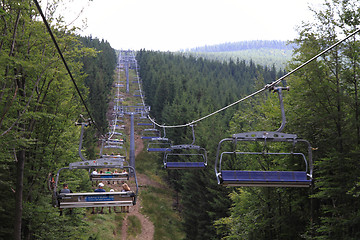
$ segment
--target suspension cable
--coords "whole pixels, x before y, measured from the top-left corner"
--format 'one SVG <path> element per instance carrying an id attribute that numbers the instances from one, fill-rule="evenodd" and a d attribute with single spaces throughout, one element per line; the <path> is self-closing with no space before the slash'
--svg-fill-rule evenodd
<path id="1" fill-rule="evenodd" d="M 67 71 L 71 79 L 80 98 L 82 103 L 84 106 L 91 120 L 92 123 L 92 125 L 93 123 L 100 133 L 102 132 L 101 130 L 96 124 L 87 106 L 77 85 L 71 72 L 63 55 L 57 42 L 49 25 L 37 0 L 34 0 L 34 2 L 41 16 L 44 23 L 53 42 L 58 52 Z"/>
<path id="2" fill-rule="evenodd" d="M 207 115 L 191 122 L 185 124 L 175 125 L 162 125 L 158 123 L 154 119 L 149 116 L 148 117 L 153 124 L 159 127 L 166 128 L 175 128 L 186 127 L 196 123 L 216 114 L 243 101 L 260 93 L 268 89 L 271 89 L 278 84 L 284 79 L 292 74 L 296 72 L 325 53 L 329 51 L 333 48 L 337 46 L 349 38 L 355 35 L 360 32 L 359 28 L 352 33 L 337 42 L 321 52 L 308 60 L 291 71 L 278 79 L 269 84 L 265 85 L 262 89 L 258 90 L 255 92 L 226 106 Z"/>
<path id="3" fill-rule="evenodd" d="M 166 128 L 175 128 L 186 127 L 194 124 L 212 116 L 233 106 L 264 91 L 268 89 L 272 89 L 275 85 L 279 84 L 282 80 L 296 72 L 325 53 L 329 51 L 340 44 L 344 41 L 358 33 L 360 30 L 359 28 L 352 33 L 345 37 L 313 57 L 283 76 L 253 93 L 230 104 L 209 114 L 191 122 L 185 124 L 175 125 L 167 125 L 158 123 L 152 118 L 148 115 L 149 120 L 155 125 L 159 127 Z M 34 1 L 46 27 L 64 64 L 75 87 L 80 97 L 82 102 L 86 109 L 91 119 L 93 119 L 89 110 L 80 92 L 68 66 L 58 45 L 55 38 L 45 17 L 37 0 Z M 142 101 L 145 109 L 145 104 L 140 85 L 139 77 L 137 77 L 138 82 Z M 137 73 L 137 63 L 135 59 L 135 68 Z M 93 122 L 97 129 L 101 132 L 98 126 Z"/>

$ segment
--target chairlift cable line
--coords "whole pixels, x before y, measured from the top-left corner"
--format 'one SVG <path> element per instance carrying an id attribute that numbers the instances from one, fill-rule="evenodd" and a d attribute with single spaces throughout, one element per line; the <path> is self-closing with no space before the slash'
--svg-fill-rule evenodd
<path id="1" fill-rule="evenodd" d="M 316 59 L 320 56 L 329 51 L 333 48 L 337 46 L 349 38 L 355 35 L 360 32 L 360 28 L 337 42 L 305 62 L 288 73 L 276 80 L 271 83 L 266 85 L 261 89 L 253 93 L 226 106 L 207 115 L 191 122 L 185 124 L 175 125 L 166 125 L 164 124 L 162 125 L 158 123 L 154 119 L 149 116 L 148 117 L 151 122 L 155 125 L 162 128 L 177 128 L 190 126 L 196 123 L 216 114 L 243 101 L 260 93 L 268 89 L 272 89 L 275 85 L 279 84 L 282 80 L 294 73 Z"/>
<path id="2" fill-rule="evenodd" d="M 360 28 L 347 36 L 341 40 L 340 40 L 331 46 L 321 52 L 305 62 L 305 63 L 302 64 L 288 73 L 281 77 L 277 80 L 270 84 L 269 83 L 269 87 L 272 87 L 280 82 L 285 78 L 294 73 L 298 70 L 300 69 L 314 60 L 330 50 L 343 42 L 349 38 L 355 35 L 359 32 L 360 32 Z"/>
<path id="3" fill-rule="evenodd" d="M 347 36 L 321 52 L 288 73 L 271 83 L 266 85 L 261 89 L 220 109 L 213 112 L 205 116 L 198 119 L 188 123 L 179 125 L 162 125 L 155 122 L 155 120 L 148 116 L 151 122 L 155 125 L 159 127 L 166 128 L 175 128 L 186 127 L 203 120 L 239 103 L 264 91 L 267 89 L 270 89 L 281 82 L 284 79 L 294 73 L 308 64 L 317 58 L 330 50 L 349 38 L 360 32 L 359 28 L 352 33 Z M 83 104 L 91 119 L 93 119 L 89 110 L 80 92 L 74 79 L 68 66 L 58 45 L 49 25 L 45 17 L 37 0 L 33 0 L 37 8 L 50 35 L 65 66 Z M 143 96 L 140 89 L 140 93 L 143 104 L 145 107 Z M 93 122 L 97 129 L 101 132 L 101 131 L 94 121 Z M 137 67 L 136 60 L 135 62 Z"/>
<path id="4" fill-rule="evenodd" d="M 77 85 L 71 72 L 63 55 L 57 42 L 49 25 L 37 0 L 34 0 L 34 2 L 41 16 L 44 23 L 53 42 L 60 56 L 69 75 L 81 100 L 81 101 L 85 108 L 91 120 L 91 123 L 94 124 L 100 133 L 102 132 L 100 128 L 96 125 L 95 121 L 94 121 L 89 109 L 88 108 Z"/>

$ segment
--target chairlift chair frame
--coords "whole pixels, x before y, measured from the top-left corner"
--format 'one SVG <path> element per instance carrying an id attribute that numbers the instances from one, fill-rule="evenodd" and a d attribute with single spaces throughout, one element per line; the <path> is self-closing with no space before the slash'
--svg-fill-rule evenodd
<path id="1" fill-rule="evenodd" d="M 166 139 L 166 132 L 164 127 L 163 129 L 164 133 L 163 137 L 157 137 L 151 138 L 147 146 L 147 151 L 150 152 L 162 152 L 171 151 L 170 146 L 171 148 L 172 143 L 171 142 L 167 137 Z"/>
<path id="2" fill-rule="evenodd" d="M 128 172 L 124 173 L 125 172 L 115 173 L 100 173 L 94 174 L 93 172 L 91 173 L 90 174 L 90 180 L 96 183 L 96 184 L 100 181 L 106 181 L 110 182 L 111 181 L 115 182 L 121 181 L 125 181 L 129 180 L 129 174 Z M 100 157 L 108 161 L 116 161 L 120 160 L 120 161 L 128 165 L 130 164 L 126 161 L 126 157 L 125 156 L 113 155 L 108 155 L 104 156 L 104 155 Z"/>
<path id="3" fill-rule="evenodd" d="M 160 131 L 158 129 L 154 128 L 150 129 L 143 129 L 141 133 L 141 139 L 150 140 L 155 138 L 159 138 L 160 136 Z"/>
<path id="4" fill-rule="evenodd" d="M 218 183 L 219 184 L 227 186 L 251 186 L 274 187 L 307 187 L 311 186 L 312 182 L 313 165 L 312 158 L 312 148 L 310 143 L 306 140 L 302 139 L 298 139 L 296 134 L 281 133 L 285 125 L 286 121 L 284 107 L 282 99 L 282 90 L 289 90 L 288 88 L 278 87 L 272 90 L 278 92 L 282 116 L 282 122 L 280 128 L 276 131 L 272 132 L 262 131 L 233 134 L 232 138 L 227 138 L 220 141 L 218 145 L 215 163 L 215 172 Z M 222 170 L 223 158 L 228 154 L 251 155 L 286 155 L 299 156 L 305 162 L 305 171 L 258 171 L 236 170 Z M 265 146 L 267 142 L 273 142 L 292 143 L 293 147 L 298 143 L 305 143 L 307 146 L 308 161 L 302 152 L 268 152 L 264 151 L 260 152 L 246 152 L 234 150 L 233 152 L 228 151 L 220 152 L 222 144 L 230 141 L 235 145 L 239 142 L 263 142 Z"/>
<path id="5" fill-rule="evenodd" d="M 194 125 L 190 125 L 191 129 L 192 127 L 192 132 L 193 140 L 191 144 L 176 145 L 172 145 L 167 149 L 170 149 L 165 151 L 163 160 L 164 168 L 169 169 L 202 169 L 206 167 L 207 165 L 207 153 L 206 149 L 196 145 L 194 145 L 195 141 Z M 199 157 L 203 159 L 203 161 L 199 162 L 194 162 L 190 161 L 188 162 L 179 162 L 169 161 L 169 157 L 172 157 L 175 156 L 182 157 L 180 156 L 190 157 L 194 156 Z"/>
<path id="6" fill-rule="evenodd" d="M 69 167 L 66 167 L 59 169 L 56 175 L 55 186 L 53 192 L 53 203 L 54 207 L 58 207 L 62 209 L 67 208 L 100 207 L 132 206 L 136 205 L 136 202 L 138 194 L 138 184 L 135 169 L 130 166 L 123 166 L 123 161 L 116 159 L 111 160 L 107 159 L 98 159 L 96 160 L 92 160 L 70 163 Z M 95 192 L 73 193 L 58 193 L 59 180 L 59 176 L 61 171 L 66 170 L 82 169 L 89 170 L 93 168 L 115 168 L 122 169 L 127 168 L 130 175 L 134 177 L 136 188 L 135 193 L 134 191 L 122 192 Z M 110 179 L 103 179 L 107 181 Z"/>
<path id="7" fill-rule="evenodd" d="M 121 158 L 126 158 L 127 154 L 127 150 L 125 145 L 123 144 L 104 144 L 105 141 L 102 141 L 100 149 L 100 156 L 102 156 L 104 158 L 118 158 L 123 159 Z M 122 149 L 121 151 L 125 153 L 125 155 L 123 156 L 122 154 L 121 156 L 117 150 L 115 154 L 113 153 L 110 155 L 102 153 L 104 152 L 104 149 L 114 149 L 119 150 L 117 149 Z"/>
<path id="8" fill-rule="evenodd" d="M 139 126 L 154 126 L 154 124 L 152 123 L 141 122 L 136 124 Z"/>
<path id="9" fill-rule="evenodd" d="M 121 181 L 125 181 L 129 180 L 129 175 L 130 174 L 121 172 L 119 173 L 110 173 L 112 174 L 106 173 L 101 173 L 103 174 L 97 173 L 98 174 L 91 173 L 90 178 L 90 180 L 97 183 L 100 181 L 111 181 L 116 182 Z"/>

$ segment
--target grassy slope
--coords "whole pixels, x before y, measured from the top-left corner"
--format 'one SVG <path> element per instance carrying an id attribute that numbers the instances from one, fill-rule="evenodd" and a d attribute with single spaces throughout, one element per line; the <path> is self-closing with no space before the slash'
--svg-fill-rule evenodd
<path id="1" fill-rule="evenodd" d="M 173 197 L 173 193 L 170 189 L 166 189 L 154 186 L 149 186 L 146 188 L 142 188 L 141 191 L 140 196 L 142 203 L 142 213 L 150 218 L 155 227 L 154 239 L 168 239 L 177 240 L 184 239 L 185 235 L 181 228 L 181 218 L 178 211 L 173 210 L 172 205 L 174 200 Z M 166 174 L 166 170 L 162 169 L 162 162 L 159 161 L 159 156 L 155 153 L 146 153 L 146 142 L 143 151 L 136 158 L 136 168 L 137 172 L 145 174 L 152 180 L 162 184 L 167 185 L 162 180 Z"/>
<path id="2" fill-rule="evenodd" d="M 154 239 L 172 239 L 170 240 L 184 239 L 185 235 L 181 229 L 181 218 L 178 212 L 173 210 L 172 206 L 173 200 L 173 194 L 171 190 L 152 186 L 144 188 L 140 186 L 139 192 L 142 203 L 142 208 L 141 213 L 149 217 L 155 228 Z M 89 231 L 78 239 L 118 239 L 121 235 L 122 222 L 125 215 L 125 213 L 108 213 L 108 209 L 104 209 L 105 214 L 100 214 L 90 215 L 90 209 L 87 209 L 85 217 Z M 147 143 L 145 143 L 144 149 L 136 158 L 136 172 L 145 174 L 153 181 L 166 185 L 162 179 L 166 176 L 166 172 L 162 167 L 162 163 L 158 159 L 159 155 L 152 153 L 147 153 L 146 150 Z M 129 223 L 128 236 L 135 237 L 141 233 L 141 227 L 139 227 L 139 220 L 135 218 L 129 218 Z M 135 98 L 128 98 L 128 105 L 135 105 L 139 100 Z M 134 130 L 139 133 L 142 131 L 136 125 Z M 129 149 L 129 141 L 125 141 L 126 149 Z M 130 92 L 133 92 L 133 88 L 135 84 L 130 84 L 131 88 Z"/>

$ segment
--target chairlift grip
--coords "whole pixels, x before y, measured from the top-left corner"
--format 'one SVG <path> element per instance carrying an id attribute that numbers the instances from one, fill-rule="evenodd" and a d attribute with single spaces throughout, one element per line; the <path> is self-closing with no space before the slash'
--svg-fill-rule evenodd
<path id="1" fill-rule="evenodd" d="M 82 154 L 81 150 L 82 148 L 83 137 L 84 131 L 84 124 L 81 124 L 81 130 L 80 139 L 79 146 L 79 150 L 78 150 L 80 158 L 84 161 L 87 161 Z"/>
<path id="2" fill-rule="evenodd" d="M 194 128 L 194 124 L 193 124 L 191 125 L 190 125 L 192 129 L 193 140 L 191 144 L 189 145 L 194 145 L 195 141 L 195 137 Z"/>
<path id="3" fill-rule="evenodd" d="M 273 90 L 271 91 L 276 92 L 280 90 L 285 90 L 289 91 L 290 89 L 290 87 L 288 86 L 286 87 L 274 87 L 271 89 L 269 90 Z"/>
<path id="4" fill-rule="evenodd" d="M 280 104 L 282 120 L 282 122 L 279 128 L 276 132 L 280 132 L 284 129 L 286 122 L 285 112 L 284 107 L 282 95 L 282 90 L 288 90 L 289 92 L 289 87 L 277 87 L 273 89 L 273 91 L 278 93 L 279 100 Z"/>

